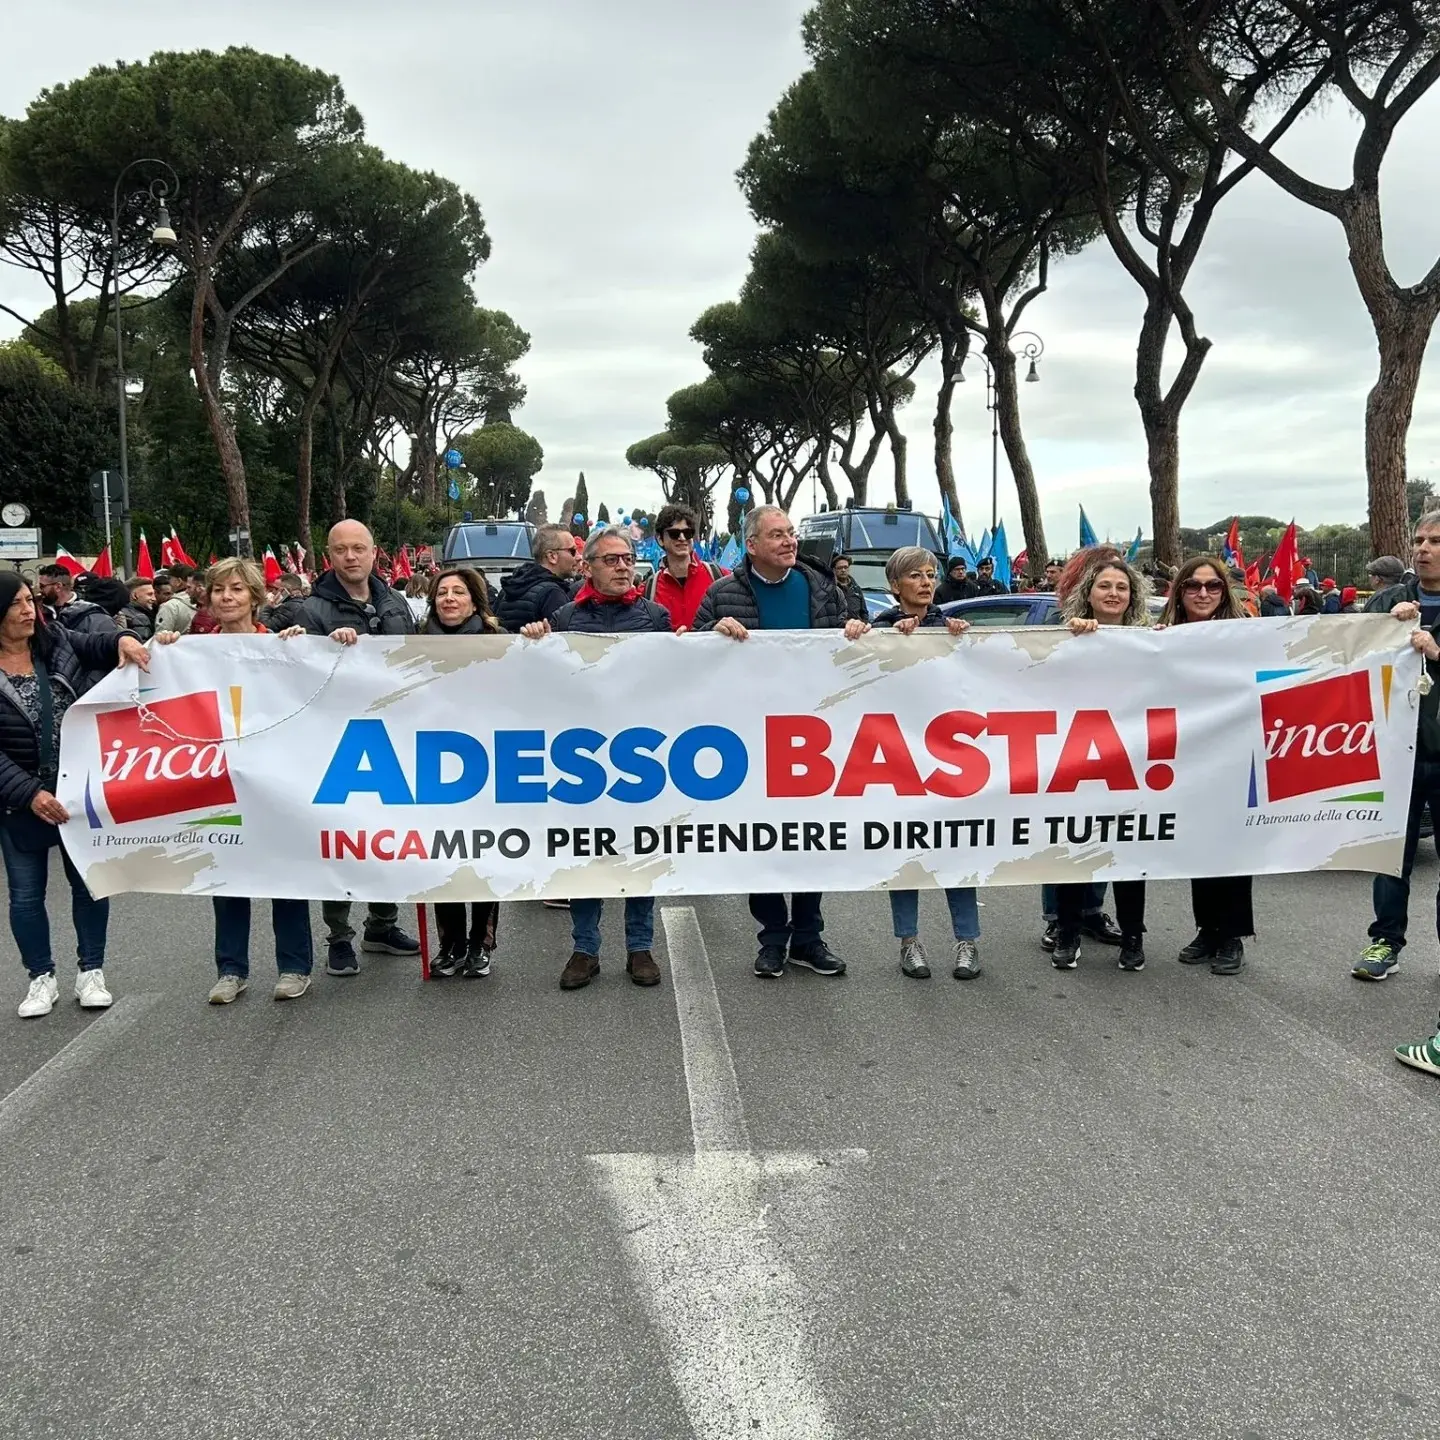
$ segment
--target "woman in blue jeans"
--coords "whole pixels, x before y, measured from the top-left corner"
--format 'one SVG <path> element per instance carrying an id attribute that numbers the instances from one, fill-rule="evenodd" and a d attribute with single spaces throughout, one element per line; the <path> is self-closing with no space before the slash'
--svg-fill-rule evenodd
<path id="1" fill-rule="evenodd" d="M 946 617 L 933 602 L 938 574 L 934 554 L 920 547 L 903 547 L 892 554 L 886 565 L 886 577 L 898 604 L 874 617 L 872 628 L 888 626 L 901 635 L 912 635 L 918 628 L 946 628 L 953 637 L 963 635 L 969 627 L 966 621 Z M 973 887 L 945 887 L 945 894 L 955 941 L 953 977 L 962 981 L 981 975 L 978 947 L 980 928 L 977 893 Z M 918 891 L 893 889 L 889 892 L 893 931 L 900 944 L 900 966 L 903 973 L 913 978 L 930 978 L 929 960 L 918 934 Z"/>
<path id="2" fill-rule="evenodd" d="M 257 618 L 267 598 L 262 572 L 251 560 L 230 557 L 210 567 L 205 579 L 207 604 L 217 623 L 219 635 L 274 636 Z M 207 996 L 211 1005 L 230 1005 L 248 988 L 251 899 L 243 896 L 214 896 L 216 981 Z M 308 901 L 301 899 L 272 899 L 271 906 L 278 975 L 272 998 L 280 1002 L 302 997 L 310 987 L 313 964 L 313 944 Z M 154 636 L 156 644 L 171 644 L 182 638 L 177 632 L 161 631 Z M 306 633 L 299 625 L 278 632 L 281 640 Z"/>
<path id="3" fill-rule="evenodd" d="M 60 844 L 59 826 L 69 821 L 69 813 L 56 797 L 61 722 L 70 705 L 87 689 L 87 673 L 132 663 L 148 669 L 148 657 L 141 643 L 116 631 L 72 634 L 60 624 L 45 624 L 28 583 L 18 572 L 0 573 L 0 809 L 0 849 L 7 877 L 10 926 L 29 979 L 27 993 L 17 1009 L 21 1019 L 49 1015 L 59 996 L 46 902 L 50 852 Z M 92 898 L 63 848 L 62 865 L 70 888 L 79 966 L 74 995 L 83 1008 L 103 1009 L 113 1002 L 104 974 L 109 902 Z"/>

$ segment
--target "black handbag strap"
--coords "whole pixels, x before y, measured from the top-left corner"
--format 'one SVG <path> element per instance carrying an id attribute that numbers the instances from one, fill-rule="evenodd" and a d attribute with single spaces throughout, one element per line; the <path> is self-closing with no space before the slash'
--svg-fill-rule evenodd
<path id="1" fill-rule="evenodd" d="M 39 765 L 40 773 L 44 774 L 50 767 L 54 752 L 54 706 L 49 674 L 43 661 L 38 656 L 33 659 L 34 672 L 38 683 L 40 718 L 38 729 Z"/>

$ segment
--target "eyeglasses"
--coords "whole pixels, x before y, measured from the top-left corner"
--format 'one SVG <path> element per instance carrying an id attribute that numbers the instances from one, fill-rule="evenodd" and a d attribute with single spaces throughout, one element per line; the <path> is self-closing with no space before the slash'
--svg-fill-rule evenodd
<path id="1" fill-rule="evenodd" d="M 595 561 L 608 567 L 617 569 L 626 568 L 633 566 L 634 561 L 632 556 L 624 554 L 608 554 L 595 557 Z"/>
<path id="2" fill-rule="evenodd" d="M 1186 582 L 1183 588 L 1185 593 L 1194 595 L 1207 594 L 1214 594 L 1219 595 L 1224 593 L 1225 586 L 1223 581 L 1207 581 L 1191 580 Z"/>
<path id="3" fill-rule="evenodd" d="M 667 538 L 673 541 L 689 540 L 693 540 L 695 532 L 689 528 L 667 528 L 664 533 Z"/>

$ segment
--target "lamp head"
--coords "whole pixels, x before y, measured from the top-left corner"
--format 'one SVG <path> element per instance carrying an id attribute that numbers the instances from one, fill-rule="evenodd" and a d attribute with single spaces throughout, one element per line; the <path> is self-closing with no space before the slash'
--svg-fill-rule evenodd
<path id="1" fill-rule="evenodd" d="M 156 220 L 151 237 L 151 245 L 161 248 L 175 248 L 178 243 L 178 238 L 172 226 L 167 207 L 162 200 L 158 206 Z"/>

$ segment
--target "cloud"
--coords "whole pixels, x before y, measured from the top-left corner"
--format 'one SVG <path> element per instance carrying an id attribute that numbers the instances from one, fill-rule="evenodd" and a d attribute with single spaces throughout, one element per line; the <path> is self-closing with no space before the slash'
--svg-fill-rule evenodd
<path id="1" fill-rule="evenodd" d="M 593 497 L 615 508 L 658 499 L 654 479 L 625 466 L 625 447 L 663 426 L 665 396 L 703 373 L 687 329 L 703 308 L 738 292 L 755 232 L 733 180 L 749 140 L 805 61 L 798 31 L 806 0 L 731 0 L 724 6 L 677 5 L 668 0 L 517 0 L 480 6 L 422 0 L 397 10 L 376 0 L 266 0 L 195 8 L 172 0 L 139 0 L 120 9 L 91 0 L 52 0 L 11 22 L 0 110 L 15 115 L 45 85 L 154 50 L 242 44 L 288 53 L 340 75 L 375 141 L 398 160 L 447 174 L 479 198 L 496 248 L 476 281 L 480 303 L 509 311 L 534 339 L 523 369 L 531 398 L 515 420 L 538 436 L 548 457 L 539 483 L 557 504 L 583 468 Z M 1240 185 L 1219 212 L 1189 287 L 1199 326 L 1214 346 L 1182 422 L 1182 518 L 1204 524 L 1233 509 L 1297 515 L 1306 524 L 1364 518 L 1363 407 L 1376 366 L 1372 333 L 1349 274 L 1340 227 L 1255 175 Z M 1131 389 L 1141 296 L 1102 243 L 1055 268 L 1050 291 L 1025 317 L 1046 341 L 1040 384 L 1022 387 L 1025 424 L 1054 549 L 1070 544 L 1081 499 L 1099 529 L 1128 534 L 1150 518 L 1145 450 Z M 1405 120 L 1385 169 L 1386 241 L 1401 282 L 1414 283 L 1440 251 L 1440 214 L 1429 202 L 1429 157 L 1440 134 L 1440 96 L 1432 95 Z M 967 520 L 989 523 L 990 429 L 978 368 L 955 398 L 956 466 Z M 1343 184 L 1353 126 L 1342 106 L 1309 117 L 1287 141 L 1285 155 L 1320 178 Z M 936 509 L 932 434 L 934 369 L 923 367 L 905 421 L 915 502 Z M 1426 374 L 1411 435 L 1412 471 L 1440 476 L 1440 389 Z M 1018 512 L 1001 453 L 999 507 L 1018 531 Z M 19 277 L 0 273 L 0 299 L 19 304 Z M 890 461 L 882 452 L 873 489 L 888 494 Z"/>

